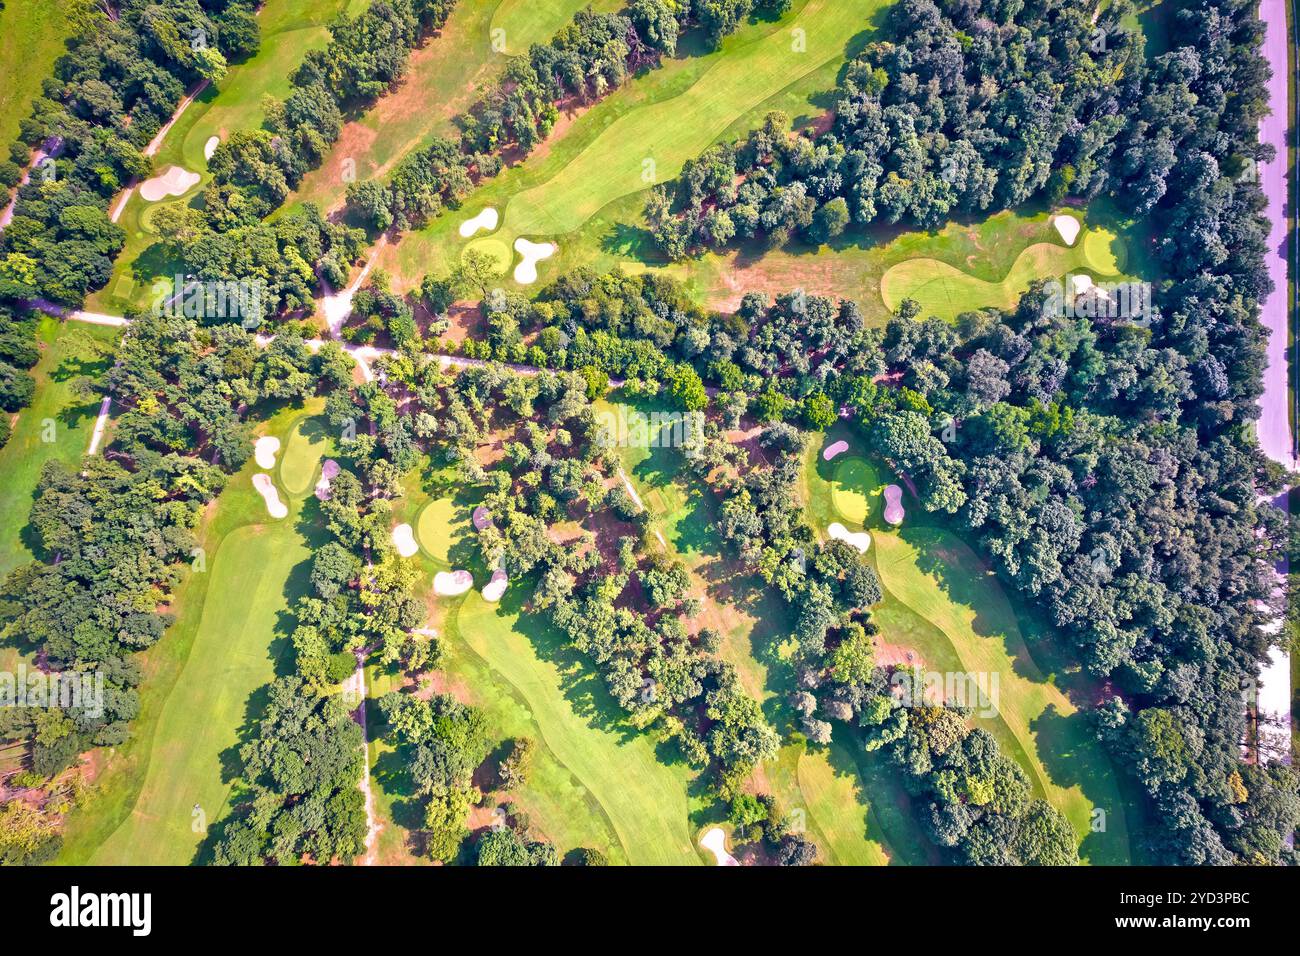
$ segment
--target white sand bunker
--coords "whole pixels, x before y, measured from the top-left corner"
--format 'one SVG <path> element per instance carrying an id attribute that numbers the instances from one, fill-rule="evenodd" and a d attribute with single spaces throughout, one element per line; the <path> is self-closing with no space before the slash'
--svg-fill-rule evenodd
<path id="1" fill-rule="evenodd" d="M 1052 223 L 1058 234 L 1067 246 L 1073 246 L 1081 230 L 1081 224 L 1075 216 L 1067 214 L 1053 216 Z"/>
<path id="2" fill-rule="evenodd" d="M 839 455 L 849 450 L 849 444 L 843 440 L 838 440 L 823 450 L 823 460 L 830 461 Z"/>
<path id="3" fill-rule="evenodd" d="M 433 582 L 435 594 L 442 596 L 457 596 L 465 593 L 473 587 L 473 578 L 469 571 L 457 570 L 452 572 L 439 572 L 434 575 Z"/>
<path id="4" fill-rule="evenodd" d="M 391 535 L 392 542 L 400 556 L 406 558 L 415 555 L 418 550 L 411 525 L 403 523 L 394 528 Z"/>
<path id="5" fill-rule="evenodd" d="M 1079 275 L 1071 275 L 1070 278 L 1071 291 L 1076 297 L 1084 294 L 1093 287 L 1093 282 L 1090 276 L 1081 274 Z"/>
<path id="6" fill-rule="evenodd" d="M 483 230 L 490 232 L 496 229 L 499 222 L 499 214 L 495 208 L 489 207 L 470 219 L 464 221 L 459 228 L 459 235 L 463 238 L 469 238 L 475 235 L 478 231 Z"/>
<path id="7" fill-rule="evenodd" d="M 269 470 L 276 465 L 276 456 L 282 444 L 277 437 L 267 436 L 257 439 L 254 447 L 256 464 L 262 469 Z"/>
<path id="8" fill-rule="evenodd" d="M 535 243 L 523 238 L 517 238 L 514 245 L 515 250 L 523 257 L 523 261 L 517 266 L 514 272 L 514 278 L 517 283 L 525 285 L 534 283 L 538 278 L 537 263 L 551 257 L 559 249 L 554 243 Z"/>
<path id="9" fill-rule="evenodd" d="M 253 475 L 252 484 L 265 501 L 268 512 L 272 518 L 281 519 L 287 516 L 288 508 L 280 499 L 278 492 L 269 475 L 262 473 Z"/>
<path id="10" fill-rule="evenodd" d="M 204 154 L 205 160 L 210 160 L 220 142 L 220 137 L 213 135 L 205 142 L 204 149 Z"/>
<path id="11" fill-rule="evenodd" d="M 140 194 L 146 202 L 155 202 L 169 196 L 181 196 L 200 181 L 200 176 L 174 164 L 160 174 L 142 183 L 140 187 Z"/>
<path id="12" fill-rule="evenodd" d="M 863 554 L 869 549 L 871 542 L 871 535 L 866 532 L 851 532 L 842 524 L 837 522 L 831 524 L 828 529 L 828 533 L 831 538 L 837 540 L 842 540 Z"/>
<path id="13" fill-rule="evenodd" d="M 717 866 L 740 866 L 739 862 L 725 849 L 725 833 L 721 828 L 715 827 L 707 831 L 699 841 L 700 846 L 709 851 L 715 856 Z"/>
<path id="14" fill-rule="evenodd" d="M 905 510 L 901 503 L 903 490 L 900 486 L 891 484 L 884 489 L 884 495 L 886 502 L 884 513 L 885 520 L 892 525 L 901 524 L 905 516 Z"/>
<path id="15" fill-rule="evenodd" d="M 339 463 L 331 458 L 322 463 L 322 474 L 315 487 L 315 495 L 319 501 L 328 501 L 331 493 L 330 489 L 332 481 L 338 474 L 340 470 Z"/>
<path id="16" fill-rule="evenodd" d="M 472 522 L 476 530 L 481 532 L 492 525 L 492 516 L 490 510 L 483 506 L 480 506 L 475 508 L 472 514 Z"/>
<path id="17" fill-rule="evenodd" d="M 494 603 L 500 600 L 507 588 L 509 583 L 508 576 L 504 570 L 499 569 L 494 571 L 489 583 L 482 590 L 482 595 L 485 600 Z"/>

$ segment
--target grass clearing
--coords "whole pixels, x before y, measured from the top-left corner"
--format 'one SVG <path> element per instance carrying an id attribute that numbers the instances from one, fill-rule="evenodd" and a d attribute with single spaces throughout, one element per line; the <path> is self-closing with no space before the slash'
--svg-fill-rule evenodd
<path id="1" fill-rule="evenodd" d="M 304 202 L 314 202 L 326 211 L 341 207 L 350 176 L 357 181 L 387 177 L 404 157 L 439 136 L 458 136 L 455 122 L 499 76 L 509 56 L 524 53 L 533 43 L 545 43 L 583 7 L 610 12 L 622 9 L 624 0 L 482 0 L 472 3 L 459 3 L 441 32 L 412 53 L 407 74 L 397 89 L 378 100 L 369 110 L 349 121 L 319 167 L 307 174 L 285 207 L 291 209 Z"/>
<path id="2" fill-rule="evenodd" d="M 67 14 L 63 0 L 6 0 L 0 11 L 0 74 L 5 80 L 0 86 L 0 146 L 5 147 L 18 136 L 20 122 L 30 114 L 33 99 L 40 94 L 42 82 L 52 75 L 54 63 L 65 51 L 66 41 L 73 33 L 73 23 Z"/>
<path id="3" fill-rule="evenodd" d="M 278 672 L 292 626 L 287 607 L 309 588 L 309 558 L 325 540 L 314 498 L 288 497 L 289 517 L 272 522 L 250 479 L 258 470 L 251 458 L 215 503 L 199 536 L 206 570 L 184 569 L 171 609 L 177 618 L 162 639 L 142 656 L 141 710 L 127 743 L 112 750 L 85 806 L 69 817 L 61 862 L 76 864 L 188 864 L 202 858 L 203 833 L 193 830 L 195 803 L 210 827 L 224 814 L 237 766 L 234 750 L 259 707 L 259 692 Z M 315 399 L 305 409 L 286 409 L 269 420 L 265 433 L 284 438 L 305 415 L 318 414 L 324 403 Z"/>

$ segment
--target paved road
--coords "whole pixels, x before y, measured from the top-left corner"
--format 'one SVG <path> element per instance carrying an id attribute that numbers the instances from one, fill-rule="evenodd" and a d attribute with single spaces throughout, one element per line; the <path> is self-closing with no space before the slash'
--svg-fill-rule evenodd
<path id="1" fill-rule="evenodd" d="M 1262 450 L 1272 459 L 1295 471 L 1298 466 L 1293 430 L 1290 423 L 1291 400 L 1287 359 L 1289 319 L 1292 305 L 1288 268 L 1289 213 L 1293 212 L 1288 187 L 1288 132 L 1296 118 L 1288 97 L 1288 51 L 1287 0 L 1261 0 L 1260 15 L 1267 28 L 1262 51 L 1273 72 L 1266 88 L 1272 113 L 1260 122 L 1260 140 L 1275 146 L 1276 158 L 1261 167 L 1261 186 L 1267 198 L 1271 225 L 1265 260 L 1275 289 L 1261 304 L 1261 319 L 1269 331 L 1265 380 L 1257 431 Z M 1290 716 L 1292 692 L 1289 655 L 1275 646 L 1261 671 L 1258 709 L 1263 712 Z M 1284 590 L 1287 580 L 1285 566 L 1278 569 L 1278 591 Z M 1284 494 L 1274 503 L 1286 510 L 1288 497 Z M 1280 619 L 1269 629 L 1275 632 L 1281 625 Z"/>
<path id="2" fill-rule="evenodd" d="M 1273 459 L 1293 469 L 1297 467 L 1294 439 L 1290 422 L 1290 395 L 1288 385 L 1287 345 L 1290 296 L 1288 277 L 1288 197 L 1287 166 L 1288 160 L 1287 135 L 1293 116 L 1288 100 L 1288 31 L 1286 19 L 1287 0 L 1262 0 L 1259 12 L 1267 27 L 1263 51 L 1273 70 L 1267 89 L 1272 112 L 1260 123 L 1260 140 L 1275 145 L 1276 158 L 1260 168 L 1261 185 L 1268 199 L 1271 224 L 1266 261 L 1275 289 L 1261 304 L 1261 318 L 1270 333 L 1260 419 L 1257 426 L 1261 447 Z"/>

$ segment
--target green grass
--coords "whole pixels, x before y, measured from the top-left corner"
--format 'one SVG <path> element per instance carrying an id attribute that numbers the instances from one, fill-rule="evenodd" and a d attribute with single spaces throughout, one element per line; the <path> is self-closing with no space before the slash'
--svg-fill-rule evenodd
<path id="1" fill-rule="evenodd" d="M 284 443 L 278 458 L 279 475 L 281 484 L 291 497 L 302 497 L 313 491 L 322 460 L 331 445 L 327 423 L 324 419 L 315 417 L 304 417 L 295 424 Z"/>
<path id="2" fill-rule="evenodd" d="M 41 82 L 52 75 L 54 63 L 65 50 L 66 40 L 72 35 L 73 23 L 65 14 L 63 0 L 7 0 L 0 12 L 0 76 L 5 80 L 0 85 L 0 147 L 7 150 L 8 144 L 18 137 L 20 122 L 30 115 L 32 100 L 41 93 Z"/>
<path id="3" fill-rule="evenodd" d="M 802 76 L 842 57 L 845 43 L 865 27 L 870 5 L 822 0 L 810 0 L 785 28 L 775 29 L 755 41 L 737 45 L 711 64 L 696 82 L 678 94 L 621 116 L 604 127 L 583 151 L 546 178 L 511 199 L 504 210 L 504 226 L 512 235 L 553 236 L 574 232 L 609 202 L 646 189 L 645 162 L 653 161 L 656 175 L 671 180 L 679 175 L 685 162 L 700 154 L 731 126 L 737 116 L 752 110 Z M 806 32 L 806 48 L 799 48 L 791 34 L 795 28 Z"/>
<path id="4" fill-rule="evenodd" d="M 421 509 L 415 526 L 416 538 L 423 549 L 434 558 L 443 563 L 449 563 L 451 549 L 453 542 L 453 529 L 455 505 L 451 498 L 440 498 L 432 501 Z M 466 533 L 470 529 L 466 523 L 460 522 Z"/>
<path id="5" fill-rule="evenodd" d="M 8 443 L 0 451 L 0 520 L 0 577 L 33 558 L 28 518 L 41 470 L 50 459 L 72 464 L 80 460 L 88 448 L 100 404 L 98 400 L 85 401 L 72 393 L 76 378 L 101 375 L 109 366 L 109 359 L 86 363 L 77 344 L 88 337 L 104 343 L 115 343 L 118 329 L 97 326 L 67 325 L 47 316 L 39 320 L 37 336 L 43 355 L 32 371 L 36 384 L 32 405 L 18 413 L 16 425 Z"/>
<path id="6" fill-rule="evenodd" d="M 618 709 L 591 665 L 565 646 L 560 636 L 534 618 L 519 615 L 517 587 L 499 606 L 487 604 L 475 590 L 466 595 L 456 617 L 456 627 L 464 644 L 504 677 L 531 712 L 547 748 L 580 780 L 605 815 L 629 863 L 640 865 L 679 865 L 697 862 L 690 823 L 688 792 L 693 774 L 679 759 L 666 764 L 649 736 L 625 724 Z"/>
<path id="7" fill-rule="evenodd" d="M 868 524 L 874 540 L 868 558 L 875 563 L 886 597 L 872 612 L 884 644 L 912 651 L 928 671 L 998 675 L 997 714 L 975 718 L 1027 772 L 1035 792 L 1045 797 L 1065 815 L 1082 842 L 1081 854 L 1092 863 L 1128 863 L 1130 856 L 1125 800 L 1120 791 L 1113 766 L 1093 737 L 1084 715 L 1060 685 L 1067 675 L 1044 672 L 1040 662 L 1050 659 L 1050 647 L 1038 646 L 1034 655 L 1022 634 L 1020 620 L 991 571 L 961 539 L 947 529 L 923 526 L 933 520 L 913 504 L 901 529 L 888 528 L 874 508 Z M 810 519 L 821 529 L 832 512 L 839 473 L 820 456 L 823 445 L 844 437 L 855 451 L 863 450 L 861 435 L 844 425 L 837 425 L 822 443 L 814 442 L 805 457 L 804 481 Z M 1106 811 L 1106 832 L 1090 832 L 1094 807 Z"/>
<path id="8" fill-rule="evenodd" d="M 919 257 L 900 262 L 887 270 L 881 280 L 881 293 L 885 306 L 892 311 L 907 297 L 917 301 L 923 315 L 951 319 L 963 312 L 991 306 L 1006 310 L 1013 308 L 1032 281 L 1041 278 L 1063 279 L 1068 273 L 1087 273 L 1100 280 L 1116 277 L 1121 270 L 1118 237 L 1106 230 L 1092 228 L 1083 233 L 1072 248 L 1056 241 L 1035 243 L 1022 250 L 1005 276 L 995 282 L 987 280 L 939 259 Z"/>
<path id="9" fill-rule="evenodd" d="M 184 569 L 171 609 L 177 618 L 160 642 L 142 656 L 145 678 L 140 688 L 141 708 L 128 743 L 111 751 L 86 805 L 69 818 L 61 862 L 77 864 L 185 864 L 195 861 L 205 834 L 194 831 L 192 809 L 197 803 L 210 827 L 225 812 L 237 766 L 235 749 L 258 711 L 259 692 L 274 676 L 288 645 L 290 602 L 307 590 L 310 553 L 324 542 L 314 498 L 288 498 L 290 516 L 275 522 L 267 517 L 264 503 L 250 483 L 257 466 L 251 461 L 231 478 L 200 534 L 205 566 Z M 316 400 L 307 411 L 287 409 L 270 419 L 265 431 L 284 440 L 300 418 L 321 408 Z"/>

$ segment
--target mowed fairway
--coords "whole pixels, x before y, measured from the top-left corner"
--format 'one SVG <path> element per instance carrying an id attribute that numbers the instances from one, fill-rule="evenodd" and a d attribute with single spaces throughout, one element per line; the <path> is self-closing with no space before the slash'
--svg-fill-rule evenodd
<path id="1" fill-rule="evenodd" d="M 752 43 L 732 49 L 683 93 L 620 117 L 602 131 L 581 154 L 563 166 L 555 175 L 514 197 L 505 210 L 505 223 L 514 235 L 561 235 L 575 231 L 604 206 L 622 196 L 647 189 L 646 160 L 653 161 L 659 182 L 678 177 L 685 162 L 701 153 L 730 127 L 737 116 L 748 112 L 805 74 L 843 55 L 846 42 L 863 29 L 876 3 L 845 3 L 840 0 L 811 0 L 782 27 Z"/>
<path id="2" fill-rule="evenodd" d="M 1114 246 L 1118 241 L 1114 234 L 1095 228 L 1087 231 L 1073 247 L 1051 242 L 1034 243 L 1021 252 L 1006 275 L 1000 281 L 988 281 L 943 261 L 922 257 L 907 260 L 891 267 L 881 279 L 881 294 L 887 308 L 893 311 L 908 297 L 921 305 L 921 315 L 951 319 L 965 311 L 988 307 L 1006 310 L 1013 308 L 1032 282 L 1040 278 L 1054 278 L 1062 282 L 1068 273 L 1088 273 L 1098 279 L 1112 278 L 1119 274 L 1121 266 Z"/>
<path id="3" fill-rule="evenodd" d="M 96 377 L 108 369 L 110 359 L 89 360 L 89 353 L 80 346 L 88 339 L 107 344 L 115 342 L 119 330 L 102 326 L 70 325 L 49 317 L 39 319 L 37 338 L 43 350 L 41 359 L 32 370 L 36 385 L 31 405 L 20 412 L 10 440 L 0 451 L 0 472 L 5 478 L 0 484 L 0 577 L 32 558 L 28 534 L 29 516 L 41 470 L 47 461 L 57 460 L 69 465 L 79 461 L 88 448 L 100 404 L 97 399 L 85 400 L 73 393 L 74 380 L 83 376 Z"/>
<path id="4" fill-rule="evenodd" d="M 171 609 L 177 620 L 143 659 L 146 675 L 141 691 L 141 713 L 134 726 L 132 739 L 115 753 L 84 810 L 71 817 L 62 863 L 181 865 L 197 861 L 205 834 L 200 823 L 215 824 L 226 810 L 231 788 L 231 763 L 242 732 L 256 715 L 257 693 L 278 673 L 277 664 L 288 649 L 287 609 L 294 598 L 308 589 L 306 574 L 313 549 L 323 543 L 314 498 L 287 497 L 289 516 L 273 521 L 250 481 L 260 469 L 251 461 L 230 479 L 201 538 L 204 566 L 185 568 Z M 304 411 L 289 409 L 274 416 L 263 432 L 285 439 Z"/>
<path id="5" fill-rule="evenodd" d="M 521 619 L 509 598 L 500 606 L 489 605 L 474 591 L 465 597 L 456 620 L 462 641 L 507 680 L 528 707 L 548 748 L 589 791 L 606 816 L 629 863 L 636 865 L 680 865 L 700 862 L 692 842 L 687 793 L 693 775 L 680 760 L 669 765 L 660 759 L 650 736 L 627 725 L 597 674 L 536 618 Z"/>

